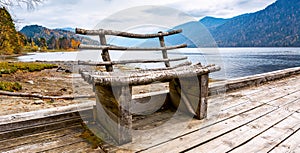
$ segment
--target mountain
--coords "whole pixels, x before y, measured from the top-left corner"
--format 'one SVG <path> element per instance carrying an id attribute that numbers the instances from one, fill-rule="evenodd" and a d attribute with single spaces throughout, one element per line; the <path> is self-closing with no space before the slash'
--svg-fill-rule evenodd
<path id="1" fill-rule="evenodd" d="M 188 47 L 191 48 L 206 47 L 208 43 L 211 46 L 216 46 L 208 29 L 199 22 L 195 21 L 191 21 L 177 26 L 172 29 L 182 29 L 183 31 L 182 33 L 174 35 L 169 36 L 165 38 L 167 45 L 170 44 L 170 45 L 187 44 Z"/>
<path id="2" fill-rule="evenodd" d="M 49 29 L 45 27 L 37 25 L 30 25 L 22 28 L 20 32 L 24 34 L 27 38 L 36 39 L 43 38 L 47 40 L 45 41 L 48 41 L 53 37 L 57 39 L 64 38 L 70 39 L 72 38 L 76 40 L 81 42 L 83 44 L 98 45 L 99 43 L 99 42 L 88 37 L 81 36 L 77 35 L 73 32 L 65 30 L 59 29 Z"/>
<path id="3" fill-rule="evenodd" d="M 198 24 L 194 22 L 190 22 L 174 27 L 174 29 L 182 28 L 183 32 L 182 36 L 172 36 L 169 40 L 170 44 L 187 43 L 189 47 L 212 47 L 217 45 L 221 47 L 300 47 L 300 0 L 278 0 L 262 10 L 257 12 L 240 15 L 232 18 L 226 19 L 210 17 L 206 17 L 200 20 Z M 206 33 L 208 29 L 210 34 Z M 210 39 L 212 37 L 216 42 Z M 207 30 L 202 27 L 205 26 Z"/>
<path id="4" fill-rule="evenodd" d="M 203 24 L 204 26 L 210 30 L 213 30 L 219 26 L 223 25 L 225 23 L 231 19 L 229 19 L 217 18 L 208 16 L 203 18 L 199 21 L 199 22 Z"/>
<path id="5" fill-rule="evenodd" d="M 62 28 L 56 28 L 56 30 L 63 30 L 73 32 L 75 33 L 75 29 L 71 27 L 66 27 Z"/>
<path id="6" fill-rule="evenodd" d="M 253 13 L 241 15 L 233 18 L 211 31 L 212 34 L 219 46 L 231 46 L 235 47 L 239 46 L 248 47 L 283 47 L 287 46 L 292 47 L 300 47 L 300 38 L 299 40 L 300 32 L 300 0 L 277 0 L 276 2 L 267 7 L 263 10 Z"/>
<path id="7" fill-rule="evenodd" d="M 9 12 L 3 7 L 1 8 L 0 6 L 0 55 L 17 54 L 21 53 L 23 44 L 23 40 L 26 38 L 24 36 L 16 31 L 14 23 L 12 18 Z"/>

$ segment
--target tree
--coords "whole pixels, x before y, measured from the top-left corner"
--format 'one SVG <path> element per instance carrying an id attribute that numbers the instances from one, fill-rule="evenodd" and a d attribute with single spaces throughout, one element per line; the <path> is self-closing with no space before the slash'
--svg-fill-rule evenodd
<path id="1" fill-rule="evenodd" d="M 69 49 L 71 45 L 69 40 L 65 37 L 63 37 L 59 39 L 59 46 L 60 44 L 59 48 L 62 49 Z"/>
<path id="2" fill-rule="evenodd" d="M 27 9 L 34 9 L 36 5 L 41 4 L 39 3 L 43 2 L 43 0 L 0 0 L 0 7 L 8 7 L 19 6 L 26 5 L 27 7 Z"/>
<path id="3" fill-rule="evenodd" d="M 42 51 L 43 49 L 43 51 L 47 50 L 48 46 L 47 48 L 47 43 L 45 38 L 42 37 L 38 40 L 40 41 L 40 45 L 39 45 Z"/>
<path id="4" fill-rule="evenodd" d="M 56 40 L 54 36 L 52 36 L 47 42 L 48 49 L 57 49 L 56 46 Z"/>
<path id="5" fill-rule="evenodd" d="M 21 53 L 23 43 L 22 45 L 22 42 L 24 42 L 20 39 L 22 38 L 16 30 L 12 19 L 11 16 L 7 10 L 3 7 L 4 8 L 0 8 L 0 48 L 1 54 L 6 54 Z"/>
<path id="6" fill-rule="evenodd" d="M 71 38 L 71 48 L 74 49 L 78 49 L 79 44 L 80 46 L 80 41 L 77 41 L 73 38 Z"/>

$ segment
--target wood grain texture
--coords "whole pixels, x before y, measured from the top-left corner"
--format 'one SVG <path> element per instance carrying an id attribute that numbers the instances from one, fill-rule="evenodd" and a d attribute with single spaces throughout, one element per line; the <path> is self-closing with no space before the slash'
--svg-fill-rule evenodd
<path id="1" fill-rule="evenodd" d="M 109 49 L 107 48 L 103 48 L 102 50 L 101 57 L 102 55 L 102 60 L 105 62 L 109 62 L 111 61 L 109 53 Z M 100 40 L 100 44 L 102 45 L 106 45 L 107 44 L 105 35 L 101 34 L 99 36 Z M 111 72 L 113 71 L 113 67 L 111 63 L 110 65 L 105 65 L 106 69 L 107 72 Z"/>
<path id="2" fill-rule="evenodd" d="M 100 29 L 98 30 L 88 30 L 77 28 L 75 29 L 76 33 L 76 34 L 91 35 L 111 35 L 123 37 L 134 38 L 139 38 L 146 39 L 158 37 L 163 36 L 167 36 L 177 34 L 182 32 L 182 29 L 174 30 L 166 32 L 150 34 L 140 34 L 125 32 L 109 30 Z"/>
<path id="3" fill-rule="evenodd" d="M 98 50 L 106 50 L 123 51 L 156 51 L 167 50 L 171 50 L 183 48 L 187 47 L 187 45 L 185 44 L 171 46 L 161 47 L 129 47 L 115 46 L 101 45 L 103 46 L 91 45 L 80 44 L 79 47 L 81 49 Z"/>
<path id="4" fill-rule="evenodd" d="M 114 138 L 118 145 L 126 143 L 131 142 L 132 138 L 131 132 L 132 126 L 132 116 L 129 111 L 131 106 L 132 89 L 128 86 L 109 86 L 111 87 L 103 86 L 96 86 L 96 90 L 97 100 L 96 104 L 97 110 L 97 121 L 101 126 L 105 128 L 106 131 Z"/>
<path id="5" fill-rule="evenodd" d="M 165 47 L 165 44 L 164 37 L 162 36 L 159 37 L 160 45 L 161 47 Z M 163 49 L 162 52 L 163 59 L 168 59 L 168 57 L 167 50 Z M 170 62 L 169 61 L 165 61 L 165 65 L 166 67 L 170 67 Z M 164 32 L 159 32 L 157 33 L 161 34 Z"/>
<path id="6" fill-rule="evenodd" d="M 161 71 L 149 71 L 121 72 L 110 72 L 112 73 L 104 72 L 99 72 L 98 75 L 91 75 L 91 82 L 96 85 L 110 85 L 111 83 L 116 84 L 123 85 L 121 84 L 138 85 L 143 85 L 151 83 L 157 81 L 164 82 L 168 82 L 172 80 L 174 78 L 180 78 L 189 77 L 206 74 L 220 70 L 220 67 L 214 65 L 210 66 L 204 67 L 198 65 L 194 65 L 192 66 L 185 66 L 174 69 L 167 70 Z"/>
<path id="7" fill-rule="evenodd" d="M 86 62 L 82 61 L 77 64 L 81 65 L 98 66 L 114 65 L 121 64 L 138 63 L 156 63 L 163 62 L 178 61 L 185 60 L 188 58 L 186 57 L 178 57 L 180 58 L 175 58 L 159 59 L 143 59 L 127 60 L 123 60 L 107 62 Z"/>

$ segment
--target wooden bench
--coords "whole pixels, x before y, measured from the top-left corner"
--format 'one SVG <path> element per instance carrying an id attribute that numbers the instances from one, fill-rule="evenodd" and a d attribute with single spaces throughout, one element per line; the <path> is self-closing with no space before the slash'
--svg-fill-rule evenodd
<path id="1" fill-rule="evenodd" d="M 168 58 L 167 50 L 177 49 L 187 47 L 186 43 L 174 46 L 165 46 L 164 36 L 167 36 L 177 34 L 182 32 L 182 30 L 176 30 L 165 32 L 160 32 L 153 34 L 139 34 L 101 29 L 99 30 L 86 30 L 77 28 L 75 33 L 85 35 L 95 35 L 100 37 L 101 46 L 94 46 L 81 44 L 79 47 L 82 49 L 102 50 L 102 56 L 103 62 L 80 62 L 84 65 L 101 66 L 105 66 L 106 72 L 94 72 L 80 71 L 84 79 L 93 85 L 97 99 L 96 113 L 98 117 L 96 119 L 107 132 L 115 139 L 118 144 L 124 144 L 132 141 L 131 129 L 132 127 L 132 86 L 145 85 L 157 82 L 169 82 L 169 99 L 171 104 L 183 111 L 194 114 L 197 119 L 204 119 L 207 115 L 207 101 L 208 93 L 209 73 L 220 70 L 220 67 L 213 65 L 203 66 L 200 64 L 193 64 L 187 61 L 187 57 Z M 106 35 L 110 35 L 122 37 L 143 39 L 158 38 L 161 47 L 146 48 L 140 47 L 128 47 L 108 45 L 106 41 Z M 162 52 L 162 59 L 141 59 L 125 60 L 111 61 L 109 50 L 120 51 L 158 51 Z M 164 67 L 159 68 L 122 71 L 114 71 L 116 65 L 134 63 L 160 63 L 164 63 Z M 171 65 L 175 60 L 178 65 Z M 183 61 L 178 64 L 178 62 Z"/>

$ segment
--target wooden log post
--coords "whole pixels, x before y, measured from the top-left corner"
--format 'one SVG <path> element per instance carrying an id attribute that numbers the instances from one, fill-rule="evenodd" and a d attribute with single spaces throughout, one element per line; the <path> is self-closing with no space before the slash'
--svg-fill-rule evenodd
<path id="1" fill-rule="evenodd" d="M 104 48 L 103 50 L 102 48 L 102 58 L 104 62 L 108 61 L 111 62 L 110 56 L 109 53 L 108 48 Z M 107 45 L 106 39 L 104 34 L 100 34 L 99 37 L 100 37 L 100 41 L 101 45 Z M 108 72 L 112 72 L 113 70 L 113 66 L 111 65 L 105 65 L 107 73 Z"/>
<path id="2" fill-rule="evenodd" d="M 200 84 L 201 82 L 200 89 L 201 87 L 200 92 L 201 92 L 200 95 L 200 100 L 198 108 L 196 111 L 196 117 L 199 119 L 205 119 L 207 116 L 208 100 L 209 86 L 208 88 L 209 80 L 209 74 L 204 74 L 199 76 L 198 75 L 198 79 L 200 79 Z"/>
<path id="3" fill-rule="evenodd" d="M 132 116 L 129 110 L 131 109 L 132 93 L 132 88 L 129 86 L 101 86 L 97 85 L 96 88 L 96 96 L 97 100 L 96 104 L 97 110 L 97 123 L 108 132 L 109 135 L 116 141 L 116 145 L 120 145 L 128 143 L 132 141 L 132 136 L 131 132 L 132 126 Z"/>
<path id="4" fill-rule="evenodd" d="M 164 38 L 163 36 L 159 36 L 160 45 L 161 47 L 165 47 L 165 43 Z M 165 49 L 162 50 L 163 59 L 168 59 L 167 50 Z M 165 65 L 166 67 L 170 67 L 170 62 L 169 61 L 165 61 Z M 161 31 L 157 33 L 161 34 L 164 32 Z"/>

